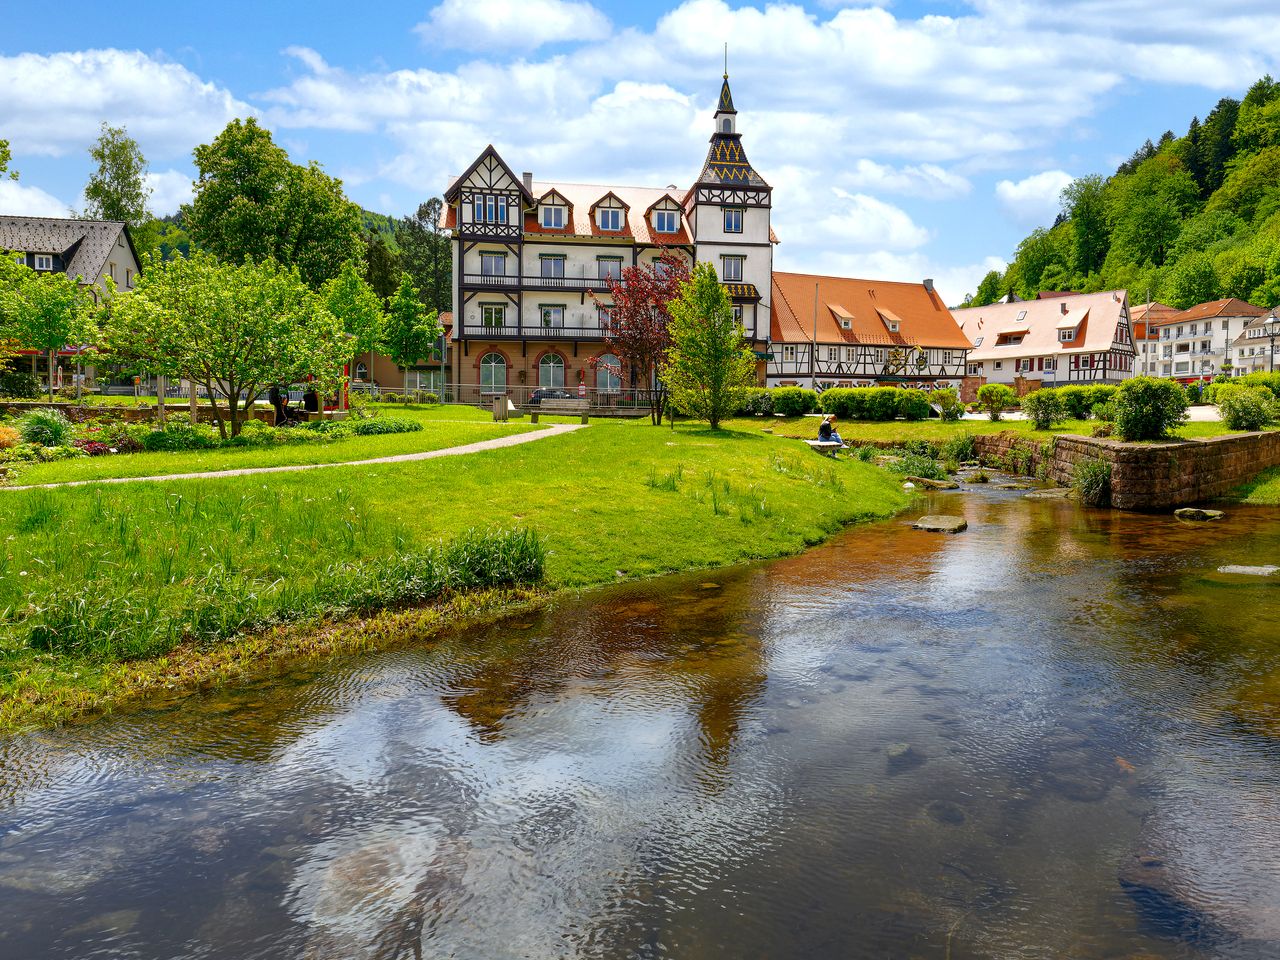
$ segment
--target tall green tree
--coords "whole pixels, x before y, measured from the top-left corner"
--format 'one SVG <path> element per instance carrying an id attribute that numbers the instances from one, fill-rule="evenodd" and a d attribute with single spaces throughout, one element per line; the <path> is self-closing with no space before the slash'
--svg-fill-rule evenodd
<path id="1" fill-rule="evenodd" d="M 396 290 L 389 301 L 383 336 L 383 348 L 392 360 L 404 373 L 404 385 L 407 390 L 408 367 L 432 356 L 443 330 L 436 310 L 427 308 L 422 302 L 418 291 L 407 273 L 402 273 Z"/>
<path id="2" fill-rule="evenodd" d="M 57 272 L 37 272 L 9 261 L 0 284 L 0 325 L 4 338 L 24 347 L 45 352 L 49 361 L 48 398 L 53 399 L 57 352 L 66 347 L 92 345 L 97 341 L 98 333 L 93 320 L 94 303 L 91 293 L 78 282 L 80 278 Z"/>
<path id="3" fill-rule="evenodd" d="M 305 167 L 290 163 L 286 152 L 274 143 L 270 133 L 251 119 L 233 121 L 209 144 L 198 146 L 194 152 L 198 175 L 195 198 L 184 210 L 191 241 L 223 260 L 261 262 L 272 259 L 287 267 L 296 267 L 303 280 L 314 289 L 337 274 L 345 262 L 364 258 L 363 230 L 360 207 L 345 198 L 340 180 L 330 177 L 314 162 Z"/>
<path id="4" fill-rule="evenodd" d="M 450 309 L 452 301 L 451 280 L 452 253 L 449 239 L 440 225 L 444 203 L 438 198 L 433 198 L 419 206 L 413 215 L 404 217 L 397 230 L 396 239 L 401 251 L 401 261 L 403 268 L 411 277 L 426 305 L 439 311 Z"/>
<path id="5" fill-rule="evenodd" d="M 128 135 L 125 126 L 114 127 L 103 121 L 98 139 L 88 152 L 97 165 L 85 186 L 86 216 L 91 219 L 122 221 L 134 228 L 141 226 L 149 217 L 147 207 L 152 191 L 146 182 L 147 163 L 136 140 Z"/>
<path id="6" fill-rule="evenodd" d="M 996 302 L 1001 296 L 1001 286 L 1002 280 L 1001 275 L 998 271 L 992 270 L 985 275 L 980 282 L 975 293 L 966 304 L 966 306 L 985 306 Z"/>
<path id="7" fill-rule="evenodd" d="M 17 170 L 9 171 L 9 165 L 12 160 L 12 156 L 9 141 L 4 139 L 0 139 L 0 176 L 6 176 L 11 180 L 17 181 L 19 177 Z"/>
<path id="8" fill-rule="evenodd" d="M 740 407 L 748 389 L 756 384 L 756 360 L 745 340 L 741 323 L 734 317 L 731 303 L 712 266 L 706 262 L 696 265 L 689 280 L 682 285 L 679 296 L 669 304 L 671 346 L 662 376 L 676 406 L 697 418 L 708 421 L 713 429 Z"/>
<path id="9" fill-rule="evenodd" d="M 341 321 L 330 312 L 323 299 L 307 287 L 296 270 L 271 262 L 222 263 L 208 253 L 198 252 L 189 257 L 154 264 L 140 274 L 134 290 L 113 304 L 105 340 L 112 352 L 151 371 L 185 379 L 204 387 L 212 398 L 224 398 L 228 406 L 225 417 L 220 402 L 213 405 L 214 418 L 223 437 L 238 435 L 248 407 L 272 384 L 289 383 L 312 378 L 321 394 L 337 391 L 343 382 L 343 368 L 353 356 L 355 342 L 344 333 Z"/>
<path id="10" fill-rule="evenodd" d="M 398 253 L 391 248 L 381 233 L 370 230 L 366 235 L 366 251 L 364 263 L 364 277 L 377 295 L 385 301 L 395 293 L 402 270 Z"/>
<path id="11" fill-rule="evenodd" d="M 1062 207 L 1070 225 L 1072 236 L 1071 266 L 1076 275 L 1083 278 L 1100 269 L 1105 259 L 1110 242 L 1105 195 L 1105 180 L 1097 174 L 1076 179 L 1062 192 Z"/>
<path id="12" fill-rule="evenodd" d="M 1202 125 L 1201 138 L 1201 164 L 1203 175 L 1200 192 L 1202 199 L 1207 197 L 1220 186 L 1225 178 L 1228 164 L 1235 155 L 1234 133 L 1240 106 L 1240 102 L 1231 98 L 1221 98 Z"/>
<path id="13" fill-rule="evenodd" d="M 321 296 L 330 312 L 341 322 L 344 332 L 351 338 L 355 354 L 370 354 L 381 343 L 384 323 L 383 302 L 364 279 L 355 263 L 348 261 L 337 276 L 326 282 L 321 289 Z"/>

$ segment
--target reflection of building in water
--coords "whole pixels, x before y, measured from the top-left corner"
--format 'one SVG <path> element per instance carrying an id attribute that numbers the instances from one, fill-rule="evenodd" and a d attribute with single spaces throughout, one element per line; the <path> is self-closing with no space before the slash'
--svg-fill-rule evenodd
<path id="1" fill-rule="evenodd" d="M 759 632 L 758 599 L 753 596 L 754 578 L 740 574 L 719 578 L 717 587 L 685 581 L 672 587 L 674 595 L 655 601 L 650 588 L 641 594 L 622 593 L 587 610 L 561 610 L 548 613 L 523 638 L 511 639 L 509 626 L 496 629 L 477 643 L 490 653 L 455 679 L 443 700 L 483 739 L 494 741 L 504 738 L 507 726 L 539 703 L 572 696 L 576 692 L 612 695 L 617 687 L 627 690 L 627 706 L 654 711 L 673 706 L 687 709 L 696 720 L 708 772 L 726 765 L 746 713 L 765 687 L 766 669 Z M 635 704 L 636 690 L 642 690 L 647 703 Z"/>

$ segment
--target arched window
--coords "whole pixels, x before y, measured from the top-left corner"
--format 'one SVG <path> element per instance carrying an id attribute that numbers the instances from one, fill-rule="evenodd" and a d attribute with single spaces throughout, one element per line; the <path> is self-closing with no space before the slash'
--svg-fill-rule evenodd
<path id="1" fill-rule="evenodd" d="M 507 380 L 506 362 L 501 354 L 489 353 L 482 357 L 480 363 L 480 374 L 482 392 L 496 392 L 505 391 Z"/>
<path id="2" fill-rule="evenodd" d="M 612 354 L 605 354 L 596 360 L 596 387 L 599 392 L 616 392 L 620 390 L 621 384 L 621 370 L 618 358 Z"/>
<path id="3" fill-rule="evenodd" d="M 539 361 L 539 387 L 564 387 L 564 360 L 556 354 L 548 354 Z"/>
<path id="4" fill-rule="evenodd" d="M 357 362 L 355 368 L 354 379 L 357 381 L 368 381 L 368 369 L 366 364 L 362 362 Z"/>
<path id="5" fill-rule="evenodd" d="M 730 133 L 732 129 L 732 121 L 728 118 L 724 118 L 722 121 L 722 133 Z"/>

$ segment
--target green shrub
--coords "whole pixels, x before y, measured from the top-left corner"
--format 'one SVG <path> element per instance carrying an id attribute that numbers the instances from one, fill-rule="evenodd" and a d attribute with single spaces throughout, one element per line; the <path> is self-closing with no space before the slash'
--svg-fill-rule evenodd
<path id="1" fill-rule="evenodd" d="M 422 422 L 392 417 L 381 417 L 374 419 L 368 419 L 355 422 L 352 427 L 352 433 L 362 436 L 416 432 L 423 430 Z"/>
<path id="2" fill-rule="evenodd" d="M 964 412 L 964 405 L 959 398 L 958 391 L 954 388 L 946 388 L 934 391 L 932 398 L 933 402 L 939 406 L 941 420 L 948 422 L 960 421 Z"/>
<path id="3" fill-rule="evenodd" d="M 865 444 L 853 448 L 851 455 L 856 459 L 862 462 L 871 462 L 879 453 L 878 448 L 869 444 Z"/>
<path id="4" fill-rule="evenodd" d="M 1231 430 L 1244 430 L 1253 431 L 1260 430 L 1277 419 L 1277 402 L 1273 394 L 1265 388 L 1260 386 L 1232 385 L 1222 386 L 1218 392 L 1218 407 L 1224 422 Z"/>
<path id="5" fill-rule="evenodd" d="M 946 474 L 941 465 L 931 457 L 907 451 L 894 451 L 901 454 L 900 459 L 888 465 L 888 469 L 892 472 L 904 476 L 913 476 L 938 480 L 945 479 Z"/>
<path id="6" fill-rule="evenodd" d="M 941 445 L 939 453 L 942 458 L 959 462 L 972 461 L 976 459 L 975 443 L 972 434 L 956 434 L 949 438 Z"/>
<path id="7" fill-rule="evenodd" d="M 1106 506 L 1110 505 L 1111 487 L 1111 465 L 1105 461 L 1098 458 L 1077 463 L 1074 469 L 1072 486 L 1081 502 L 1096 506 Z"/>
<path id="8" fill-rule="evenodd" d="M 931 411 L 929 395 L 919 390 L 910 390 L 904 389 L 898 391 L 898 415 L 903 419 L 909 421 L 918 421 L 927 419 Z"/>
<path id="9" fill-rule="evenodd" d="M 1059 391 L 1052 389 L 1039 389 L 1022 398 L 1021 408 L 1033 422 L 1037 430 L 1048 430 L 1067 419 L 1067 414 Z"/>
<path id="10" fill-rule="evenodd" d="M 866 419 L 877 421 L 891 421 L 896 419 L 899 413 L 899 397 L 901 392 L 898 388 L 890 387 L 869 388 L 867 399 L 867 410 Z"/>
<path id="11" fill-rule="evenodd" d="M 1095 403 L 1091 410 L 1091 415 L 1093 419 L 1103 422 L 1110 423 L 1114 423 L 1116 412 L 1115 401 L 1111 401 Z"/>
<path id="12" fill-rule="evenodd" d="M 749 388 L 745 394 L 736 414 L 742 416 L 770 415 L 773 411 L 772 391 L 764 388 Z"/>
<path id="13" fill-rule="evenodd" d="M 1198 381 L 1194 381 L 1185 385 L 1184 390 L 1189 404 L 1195 405 L 1202 402 L 1204 390 L 1204 385 Z"/>
<path id="14" fill-rule="evenodd" d="M 818 395 L 814 390 L 797 387 L 780 387 L 772 390 L 772 412 L 785 416 L 802 416 L 818 410 Z"/>
<path id="15" fill-rule="evenodd" d="M 1017 400 L 1015 392 L 1007 386 L 993 383 L 984 385 L 979 389 L 977 397 L 979 408 L 988 414 L 991 421 L 1000 421 L 1004 410 L 1012 405 Z"/>
<path id="16" fill-rule="evenodd" d="M 192 425 L 185 423 L 171 423 L 162 430 L 152 430 L 142 440 L 143 449 L 147 451 L 166 451 L 171 452 L 213 448 L 220 445 L 212 427 L 206 424 Z"/>
<path id="17" fill-rule="evenodd" d="M 1114 395 L 1116 431 L 1124 441 L 1161 439 L 1187 419 L 1187 399 L 1184 391 L 1174 382 L 1145 376 L 1140 376 L 1124 381 Z"/>
<path id="18" fill-rule="evenodd" d="M 0 396 L 17 399 L 30 399 L 40 397 L 40 384 L 38 378 L 30 372 L 12 369 L 0 370 Z"/>
<path id="19" fill-rule="evenodd" d="M 1268 371 L 1249 374 L 1232 379 L 1230 383 L 1248 386 L 1265 387 L 1280 401 L 1280 371 Z"/>
<path id="20" fill-rule="evenodd" d="M 1053 388 L 1065 410 L 1068 419 L 1081 420 L 1087 420 L 1093 403 L 1090 388 L 1076 385 Z"/>
<path id="21" fill-rule="evenodd" d="M 38 408 L 26 412 L 17 421 L 18 429 L 25 443 L 50 447 L 65 445 L 70 440 L 73 427 L 63 411 L 51 408 Z"/>

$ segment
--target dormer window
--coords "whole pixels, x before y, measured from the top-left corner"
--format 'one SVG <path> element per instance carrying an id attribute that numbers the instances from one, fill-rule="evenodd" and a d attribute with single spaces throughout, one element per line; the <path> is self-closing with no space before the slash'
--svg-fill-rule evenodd
<path id="1" fill-rule="evenodd" d="M 604 231 L 622 231 L 623 211 L 617 208 L 601 208 L 598 212 L 598 220 L 599 228 Z"/>
<path id="2" fill-rule="evenodd" d="M 665 233 L 669 234 L 677 232 L 678 228 L 678 217 L 676 211 L 666 210 L 657 210 L 654 215 L 654 222 L 656 231 L 660 233 Z"/>
<path id="3" fill-rule="evenodd" d="M 546 204 L 541 207 L 541 226 L 545 228 L 554 229 L 560 229 L 564 227 L 566 219 L 566 208 L 559 205 Z"/>
<path id="4" fill-rule="evenodd" d="M 893 333 L 899 332 L 900 324 L 896 321 L 888 321 L 887 324 L 888 330 Z"/>
<path id="5" fill-rule="evenodd" d="M 851 320 L 848 318 L 840 318 L 840 327 L 844 330 L 851 330 Z"/>
<path id="6" fill-rule="evenodd" d="M 34 254 L 34 269 L 38 271 L 53 271 L 53 259 L 52 255 L 46 254 Z"/>
<path id="7" fill-rule="evenodd" d="M 1073 341 L 1076 337 L 1076 332 L 1075 328 L 1066 328 L 1059 331 L 1059 341 L 1065 343 Z"/>

